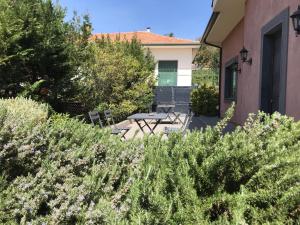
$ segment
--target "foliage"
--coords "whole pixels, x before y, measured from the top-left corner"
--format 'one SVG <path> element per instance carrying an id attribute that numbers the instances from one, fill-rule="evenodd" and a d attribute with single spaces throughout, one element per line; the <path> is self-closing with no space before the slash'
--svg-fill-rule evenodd
<path id="1" fill-rule="evenodd" d="M 49 91 L 47 87 L 47 82 L 44 80 L 41 80 L 37 81 L 33 84 L 28 83 L 28 82 L 24 84 L 23 91 L 18 95 L 25 98 L 30 98 L 37 101 L 41 101 L 46 100 L 47 96 L 49 95 Z"/>
<path id="2" fill-rule="evenodd" d="M 7 110 L 7 114 L 1 113 L 1 121 L 6 125 L 0 127 L 0 140 L 1 183 L 0 188 L 6 190 L 0 193 L 0 224 L 26 224 L 30 223 L 37 224 L 47 223 L 54 224 L 90 224 L 117 223 L 119 216 L 127 211 L 128 202 L 123 199 L 135 177 L 139 173 L 137 169 L 144 147 L 138 143 L 125 143 L 110 134 L 109 130 L 102 130 L 61 115 L 56 115 L 45 121 L 47 111 L 44 105 L 39 105 L 23 99 L 1 100 L 1 109 Z M 20 113 L 26 114 L 30 109 L 38 111 L 22 118 L 23 123 L 27 123 L 31 126 L 22 126 L 14 122 Z M 18 127 L 17 131 L 11 132 L 14 127 Z M 44 108 L 43 113 L 39 112 Z"/>
<path id="3" fill-rule="evenodd" d="M 148 137 L 144 140 L 123 142 L 111 135 L 109 131 L 90 126 L 61 115 L 55 115 L 46 120 L 47 107 L 22 99 L 1 100 L 0 122 L 8 125 L 0 126 L 0 158 L 1 162 L 0 189 L 0 223 L 5 224 L 184 224 L 298 224 L 300 220 L 300 190 L 299 186 L 300 174 L 299 166 L 300 152 L 300 124 L 287 117 L 276 114 L 269 116 L 262 113 L 251 115 L 242 128 L 238 127 L 233 133 L 222 135 L 222 130 L 233 113 L 233 108 L 227 113 L 226 118 L 215 127 L 187 134 L 185 138 L 175 133 L 167 140 L 162 140 L 160 136 Z M 8 132 L 21 111 L 25 112 L 33 107 L 38 113 L 24 116 L 22 124 L 29 122 L 30 126 L 19 126 L 18 132 Z M 13 162 L 18 160 L 23 169 L 17 174 L 1 163 L 5 160 Z M 13 147 L 20 152 L 12 156 L 6 154 Z"/>
<path id="4" fill-rule="evenodd" d="M 94 44 L 90 44 L 91 52 L 91 58 L 82 69 L 81 75 L 77 77 L 77 84 L 81 93 L 79 95 L 80 101 L 85 103 L 87 108 L 92 109 L 97 108 L 102 112 L 106 109 L 110 108 L 118 119 L 121 119 L 136 111 L 146 109 L 152 100 L 152 91 L 154 84 L 154 74 L 155 62 L 149 51 L 145 52 L 139 41 L 135 39 L 129 42 L 123 42 L 119 41 L 113 42 L 108 38 L 103 37 Z"/>
<path id="5" fill-rule="evenodd" d="M 72 89 L 70 79 L 77 72 L 78 64 L 84 57 L 81 57 L 83 50 L 80 40 L 88 38 L 82 34 L 87 32 L 80 32 L 79 27 L 85 27 L 89 20 L 86 16 L 82 25 L 71 23 L 64 22 L 65 12 L 59 5 L 54 5 L 51 0 L 18 0 L 14 1 L 8 0 L 0 0 L 0 96 L 5 97 L 10 97 L 15 96 L 23 91 L 27 91 L 29 87 L 42 80 L 46 81 L 48 91 L 48 100 L 54 101 L 61 98 L 65 98 Z M 40 99 L 37 95 L 35 99 Z"/>
<path id="6" fill-rule="evenodd" d="M 197 115 L 216 116 L 218 112 L 218 106 L 219 102 L 218 101 L 219 97 L 218 90 L 213 86 L 208 86 L 204 84 L 204 85 L 201 86 L 193 90 L 191 94 L 192 111 Z"/>
<path id="7" fill-rule="evenodd" d="M 175 37 L 175 34 L 172 32 L 168 33 L 164 35 L 170 37 Z"/>
<path id="8" fill-rule="evenodd" d="M 299 208 L 300 198 L 299 180 L 300 176 L 299 163 L 300 145 L 300 123 L 295 123 L 289 118 L 276 114 L 271 117 L 261 113 L 257 116 L 251 115 L 243 128 L 239 128 L 231 134 L 221 135 L 219 131 L 220 124 L 215 128 L 210 128 L 205 131 L 192 133 L 185 138 L 175 134 L 169 141 L 163 143 L 158 138 L 145 141 L 145 153 L 140 180 L 130 189 L 133 200 L 133 207 L 130 214 L 132 223 L 151 224 L 282 224 L 298 224 L 300 220 Z"/>
<path id="9" fill-rule="evenodd" d="M 194 62 L 198 67 L 203 68 L 208 68 L 213 70 L 217 72 L 219 69 L 219 63 L 220 65 L 219 58 L 219 49 L 218 49 L 214 47 L 203 44 L 201 44 L 194 60 Z"/>
<path id="10" fill-rule="evenodd" d="M 59 4 L 55 4 L 50 0 L 26 0 L 22 1 L 0 0 L 0 97 L 11 97 L 20 96 L 48 103 L 58 111 L 64 111 L 65 102 L 78 102 L 86 105 L 88 109 L 101 109 L 111 108 L 119 119 L 123 118 L 132 112 L 145 109 L 152 99 L 152 88 L 155 82 L 153 77 L 155 64 L 150 52 L 145 52 L 138 41 L 124 42 L 118 41 L 114 43 L 104 38 L 94 43 L 89 43 L 92 30 L 92 25 L 88 16 L 79 17 L 76 13 L 70 22 L 65 22 L 65 10 L 61 8 Z"/>
<path id="11" fill-rule="evenodd" d="M 219 85 L 219 75 L 214 70 L 210 69 L 196 69 L 198 70 L 194 70 L 192 76 L 192 84 L 195 86 L 202 85 L 213 86 L 218 87 Z"/>
<path id="12" fill-rule="evenodd" d="M 5 174 L 9 180 L 20 174 L 30 172 L 35 164 L 41 163 L 38 154 L 33 147 L 39 142 L 39 135 L 44 129 L 44 123 L 46 123 L 49 113 L 49 108 L 45 105 L 41 105 L 31 100 L 26 100 L 22 98 L 15 99 L 0 100 L 0 113 L 1 117 L 0 122 L 0 152 L 0 171 L 8 171 L 8 174 Z"/>

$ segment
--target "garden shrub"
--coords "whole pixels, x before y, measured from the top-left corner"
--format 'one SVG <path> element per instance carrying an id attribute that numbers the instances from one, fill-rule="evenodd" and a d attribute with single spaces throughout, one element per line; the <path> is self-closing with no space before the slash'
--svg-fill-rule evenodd
<path id="1" fill-rule="evenodd" d="M 139 41 L 135 39 L 129 42 L 113 41 L 104 37 L 89 45 L 91 54 L 90 59 L 82 68 L 83 72 L 76 79 L 77 84 L 80 94 L 78 95 L 79 101 L 83 102 L 87 108 L 91 110 L 96 109 L 101 112 L 110 108 L 117 120 L 121 120 L 125 118 L 129 115 L 135 112 L 147 109 L 153 98 L 153 90 L 155 82 L 154 75 L 155 62 L 150 52 L 145 51 Z"/>
<path id="2" fill-rule="evenodd" d="M 8 139 L 3 139 L 3 128 L 1 128 L 1 152 L 0 156 L 1 164 L 1 181 L 10 182 L 1 193 L 0 212 L 0 224 L 25 224 L 30 223 L 39 224 L 43 223 L 60 224 L 73 224 L 77 223 L 88 224 L 117 223 L 120 214 L 127 211 L 127 203 L 124 199 L 137 171 L 143 147 L 140 143 L 124 143 L 115 136 L 111 136 L 109 131 L 87 125 L 63 115 L 54 115 L 47 121 L 42 119 L 47 113 L 46 109 L 39 115 L 44 124 L 35 123 L 35 127 L 29 126 L 21 130 L 27 129 L 27 135 L 19 136 L 19 133 L 12 132 Z M 14 106 L 20 114 L 24 114 L 31 109 L 38 111 L 45 105 L 31 104 L 30 100 L 21 99 L 15 100 L 9 100 L 1 100 L 1 105 L 10 109 L 13 102 L 20 102 Z M 10 116 L 5 119 L 5 123 L 9 124 L 14 122 L 14 117 L 18 116 L 11 109 Z M 12 171 L 17 161 L 22 167 L 22 171 L 16 175 Z M 29 115 L 22 120 L 31 124 L 37 119 Z M 14 156 L 8 155 L 11 148 L 13 144 Z M 12 161 L 9 166 L 2 162 Z M 23 154 L 28 155 L 25 160 Z M 20 105 L 25 107 L 19 109 Z M 28 148 L 25 144 L 30 145 Z M 3 188 L 1 183 L 0 188 Z"/>
<path id="3" fill-rule="evenodd" d="M 210 86 L 219 87 L 219 76 L 218 72 L 212 69 L 196 69 L 198 70 L 193 70 L 192 75 L 192 85 L 194 86 L 205 85 Z"/>
<path id="4" fill-rule="evenodd" d="M 216 116 L 218 112 L 218 103 L 219 95 L 217 89 L 213 86 L 201 85 L 201 86 L 197 88 L 192 91 L 191 96 L 192 109 L 194 113 L 198 116 L 200 115 L 211 116 Z"/>
<path id="5" fill-rule="evenodd" d="M 39 157 L 45 149 L 44 147 L 45 141 L 43 134 L 45 130 L 45 123 L 47 122 L 49 111 L 48 106 L 44 104 L 39 104 L 36 102 L 22 98 L 18 98 L 14 99 L 4 99 L 0 100 L 0 165 L 0 169 L 9 180 L 19 175 L 28 173 L 29 171 L 33 172 L 41 162 L 42 158 Z M 35 149 L 35 146 L 39 146 L 39 149 Z"/>
<path id="6" fill-rule="evenodd" d="M 23 127 L 27 130 L 27 135 L 19 136 L 19 132 L 3 133 L 6 128 L 1 127 L 1 140 L 0 157 L 1 163 L 0 186 L 0 224 L 164 224 L 300 224 L 300 169 L 300 123 L 290 118 L 276 114 L 269 116 L 262 113 L 250 115 L 243 127 L 239 127 L 231 134 L 222 134 L 222 130 L 233 113 L 232 107 L 224 119 L 215 127 L 189 133 L 184 138 L 179 134 L 172 134 L 168 140 L 164 140 L 159 136 L 147 137 L 143 140 L 122 142 L 118 137 L 111 136 L 109 130 L 90 126 L 63 115 L 53 115 L 48 119 L 37 120 L 28 115 L 24 117 L 23 123 L 37 124 Z M 10 168 L 1 164 L 8 149 L 4 147 L 15 143 L 17 138 L 20 144 L 30 141 L 32 154 L 21 164 L 25 172 L 12 175 Z M 21 101 L 15 107 L 23 104 L 23 113 L 27 111 L 26 106 L 41 110 L 40 116 L 47 118 L 47 107 L 23 99 L 0 100 L 1 108 L 10 108 L 13 102 Z M 13 109 L 0 110 L 0 122 L 13 125 Z M 8 161 L 21 161 L 22 152 L 18 152 L 15 157 L 11 157 Z M 41 132 L 34 132 L 36 128 Z M 11 115 L 6 114 L 9 110 Z"/>
<path id="7" fill-rule="evenodd" d="M 66 12 L 64 8 L 58 4 L 50 0 L 21 0 L 23 1 L 0 0 L 0 97 L 14 97 L 22 93 L 24 97 L 30 95 L 35 99 L 42 99 L 50 103 L 55 103 L 62 100 L 71 99 L 75 97 L 78 93 L 70 93 L 75 91 L 72 85 L 71 78 L 76 75 L 79 67 L 86 58 L 86 49 L 84 45 L 92 31 L 84 29 L 89 25 L 89 19 L 85 16 L 82 21 L 77 18 L 70 22 L 66 22 Z M 45 82 L 46 88 L 42 91 L 38 92 L 34 91 L 41 82 Z"/>

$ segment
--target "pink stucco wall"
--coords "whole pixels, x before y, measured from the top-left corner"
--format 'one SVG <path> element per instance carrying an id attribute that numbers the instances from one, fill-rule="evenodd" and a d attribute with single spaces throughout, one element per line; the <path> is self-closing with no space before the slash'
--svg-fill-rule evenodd
<path id="1" fill-rule="evenodd" d="M 222 58 L 223 66 L 222 70 L 221 89 L 221 114 L 223 115 L 227 109 L 233 103 L 230 101 L 224 100 L 224 93 L 225 75 L 225 71 L 226 63 L 235 57 L 239 57 L 239 53 L 243 46 L 244 34 L 244 20 L 242 20 L 235 28 L 231 33 L 226 39 L 223 44 L 223 48 L 222 52 L 223 52 Z M 241 89 L 239 88 L 244 88 L 247 86 L 242 83 L 246 80 L 244 79 L 240 79 L 240 74 L 238 79 L 237 86 L 238 91 L 237 89 L 238 96 L 237 94 L 236 109 L 233 121 L 237 123 L 242 119 L 240 117 L 242 113 L 241 110 L 246 110 L 242 104 L 242 103 L 246 101 L 243 100 L 244 92 L 239 90 Z"/>
<path id="2" fill-rule="evenodd" d="M 248 0 L 246 3 L 244 19 L 239 23 L 222 44 L 223 52 L 222 84 L 221 103 L 221 113 L 223 114 L 231 103 L 224 101 L 224 79 L 225 63 L 239 54 L 240 49 L 244 46 L 249 50 L 250 57 L 254 58 L 251 66 L 247 64 L 241 64 L 242 73 L 238 75 L 237 105 L 235 114 L 233 121 L 240 124 L 244 122 L 249 113 L 255 113 L 259 110 L 260 98 L 260 88 L 261 46 L 262 42 L 261 37 L 261 28 L 288 7 L 291 15 L 297 8 L 298 4 L 300 4 L 299 0 Z M 290 19 L 288 51 L 287 89 L 286 98 L 286 114 L 293 117 L 300 121 L 300 37 L 296 37 L 292 24 Z"/>

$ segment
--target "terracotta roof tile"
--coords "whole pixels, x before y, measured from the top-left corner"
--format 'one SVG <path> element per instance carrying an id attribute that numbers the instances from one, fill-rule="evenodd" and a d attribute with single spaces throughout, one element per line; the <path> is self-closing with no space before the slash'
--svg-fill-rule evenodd
<path id="1" fill-rule="evenodd" d="M 111 40 L 115 40 L 118 38 L 123 41 L 128 40 L 132 40 L 135 36 L 139 41 L 140 39 L 141 43 L 145 45 L 150 44 L 185 44 L 189 45 L 188 44 L 194 45 L 195 44 L 200 44 L 199 42 L 190 40 L 182 39 L 160 35 L 145 31 L 139 31 L 135 32 L 130 32 L 112 33 L 108 33 L 96 34 L 91 37 L 92 40 L 100 39 L 104 36 L 105 37 L 109 36 Z"/>

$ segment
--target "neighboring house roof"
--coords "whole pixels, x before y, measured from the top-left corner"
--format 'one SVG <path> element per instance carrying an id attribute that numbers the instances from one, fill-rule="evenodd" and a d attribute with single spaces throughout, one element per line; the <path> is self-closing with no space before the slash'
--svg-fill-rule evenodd
<path id="1" fill-rule="evenodd" d="M 201 41 L 207 44 L 216 46 L 221 47 L 222 43 L 230 33 L 243 18 L 245 11 L 245 4 L 246 0 L 213 0 L 212 4 L 213 12 L 204 34 Z"/>
<path id="2" fill-rule="evenodd" d="M 186 46 L 194 45 L 199 46 L 200 42 L 189 40 L 172 37 L 161 35 L 146 31 L 138 31 L 136 32 L 131 32 L 111 33 L 107 33 L 97 34 L 93 35 L 91 39 L 93 40 L 100 39 L 103 37 L 109 37 L 112 41 L 119 39 L 122 41 L 131 40 L 135 37 L 145 46 L 173 46 L 182 45 L 180 46 L 188 45 Z"/>

